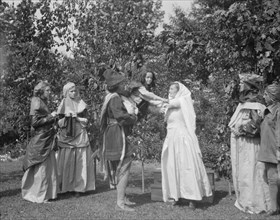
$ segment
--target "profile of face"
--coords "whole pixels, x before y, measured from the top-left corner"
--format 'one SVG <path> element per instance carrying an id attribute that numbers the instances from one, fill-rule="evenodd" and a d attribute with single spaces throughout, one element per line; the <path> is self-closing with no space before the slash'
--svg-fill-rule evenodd
<path id="1" fill-rule="evenodd" d="M 51 90 L 49 86 L 46 86 L 44 90 L 44 92 L 42 96 L 43 96 L 43 98 L 49 99 L 51 92 Z"/>
<path id="2" fill-rule="evenodd" d="M 273 104 L 273 101 L 268 94 L 266 90 L 264 93 L 264 96 L 263 96 L 265 100 L 265 101 L 268 106 Z"/>
<path id="3" fill-rule="evenodd" d="M 69 96 L 71 99 L 75 99 L 76 97 L 76 87 L 72 87 L 71 89 L 70 87 L 69 93 L 68 91 Z"/>
<path id="4" fill-rule="evenodd" d="M 245 86 L 244 82 L 241 81 L 239 84 L 239 90 L 240 92 L 244 91 Z"/>
<path id="5" fill-rule="evenodd" d="M 174 99 L 179 90 L 177 85 L 176 84 L 172 84 L 171 86 L 170 84 L 169 91 L 169 97 L 170 99 Z"/>
<path id="6" fill-rule="evenodd" d="M 151 84 L 153 80 L 153 73 L 149 72 L 147 72 L 145 77 L 145 81 L 147 85 L 151 85 Z"/>

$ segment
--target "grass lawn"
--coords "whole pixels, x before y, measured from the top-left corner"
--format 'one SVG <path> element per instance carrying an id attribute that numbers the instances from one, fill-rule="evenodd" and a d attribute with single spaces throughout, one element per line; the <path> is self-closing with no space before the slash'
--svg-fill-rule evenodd
<path id="1" fill-rule="evenodd" d="M 21 180 L 23 173 L 21 170 L 21 161 L 16 161 L 12 162 L 0 162 L 0 219 L 265 219 L 265 215 L 252 215 L 243 213 L 234 207 L 235 195 L 229 196 L 227 182 L 223 180 L 215 181 L 215 198 L 213 204 L 202 203 L 198 205 L 197 209 L 193 211 L 188 209 L 188 205 L 182 206 L 174 206 L 161 202 L 155 202 L 151 200 L 151 193 L 150 186 L 153 182 L 153 178 L 152 174 L 155 169 L 161 165 L 157 164 L 145 164 L 145 192 L 142 194 L 141 169 L 141 163 L 136 161 L 133 162 L 132 170 L 127 191 L 129 199 L 137 203 L 134 207 L 136 211 L 132 213 L 115 210 L 116 198 L 116 190 L 108 190 L 108 184 L 103 181 L 101 174 L 97 173 L 96 191 L 90 192 L 77 198 L 71 193 L 61 194 L 58 199 L 50 203 L 44 204 L 37 204 L 26 201 L 21 198 Z M 279 219 L 279 215 L 267 218 L 268 219 Z"/>

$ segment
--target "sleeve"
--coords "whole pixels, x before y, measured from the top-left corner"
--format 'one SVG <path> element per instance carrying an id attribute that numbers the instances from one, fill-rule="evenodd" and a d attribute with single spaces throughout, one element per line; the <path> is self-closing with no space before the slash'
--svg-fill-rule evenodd
<path id="1" fill-rule="evenodd" d="M 87 109 L 84 109 L 83 111 L 77 114 L 78 117 L 83 118 L 87 118 L 88 117 L 88 113 Z"/>
<path id="2" fill-rule="evenodd" d="M 37 99 L 33 99 L 32 104 L 32 108 L 33 114 L 31 120 L 31 126 L 36 129 L 37 128 L 54 123 L 56 118 L 51 115 L 52 114 L 42 113 L 41 108 L 41 104 L 39 100 Z M 45 112 L 44 110 L 43 112 Z"/>
<path id="3" fill-rule="evenodd" d="M 46 115 L 42 115 L 36 114 L 32 116 L 31 123 L 32 127 L 36 128 L 35 129 L 43 126 L 51 124 L 55 122 L 55 118 L 50 114 Z"/>
<path id="4" fill-rule="evenodd" d="M 137 116 L 133 115 L 130 115 L 127 111 L 125 107 L 122 102 L 121 98 L 117 96 L 118 97 L 113 97 L 110 101 L 109 106 L 110 110 L 111 110 L 114 117 L 118 122 L 119 124 L 124 126 L 133 125 L 135 124 L 137 120 Z"/>
<path id="5" fill-rule="evenodd" d="M 138 91 L 139 91 L 141 98 L 149 102 L 149 101 L 154 100 L 162 100 L 162 98 L 158 96 L 153 93 L 148 91 L 144 86 L 140 86 L 142 87 L 139 87 Z"/>
<path id="6" fill-rule="evenodd" d="M 167 108 L 180 108 L 180 103 L 179 99 L 174 99 L 170 100 L 168 106 L 167 104 Z"/>
<path id="7" fill-rule="evenodd" d="M 79 121 L 83 127 L 86 127 L 88 123 L 88 119 L 87 118 L 88 114 L 87 113 L 87 109 L 84 109 L 82 112 L 77 114 L 77 121 Z"/>

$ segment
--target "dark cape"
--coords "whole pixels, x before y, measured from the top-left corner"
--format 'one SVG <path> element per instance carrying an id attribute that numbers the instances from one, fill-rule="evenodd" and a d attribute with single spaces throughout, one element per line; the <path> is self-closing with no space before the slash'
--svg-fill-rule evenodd
<path id="1" fill-rule="evenodd" d="M 30 113 L 31 117 L 31 124 L 33 132 L 32 137 L 26 149 L 26 153 L 23 162 L 23 169 L 24 171 L 33 166 L 40 163 L 44 162 L 50 153 L 53 149 L 55 145 L 55 136 L 56 132 L 53 126 L 55 119 L 51 114 L 47 106 L 43 100 L 38 97 L 33 97 L 31 101 L 31 108 Z"/>

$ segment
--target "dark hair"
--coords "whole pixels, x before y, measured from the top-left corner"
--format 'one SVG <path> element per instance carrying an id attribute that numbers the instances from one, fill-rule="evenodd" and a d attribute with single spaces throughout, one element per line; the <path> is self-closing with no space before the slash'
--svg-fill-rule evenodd
<path id="1" fill-rule="evenodd" d="M 41 81 L 35 86 L 34 90 L 33 95 L 37 97 L 41 97 L 44 93 L 44 91 L 46 87 L 50 87 L 50 84 L 46 81 Z"/>
<path id="2" fill-rule="evenodd" d="M 107 90 L 111 93 L 113 93 L 117 91 L 119 87 L 119 84 L 117 84 L 113 86 L 107 86 Z"/>
<path id="3" fill-rule="evenodd" d="M 143 85 L 147 88 L 146 89 L 150 90 L 150 89 L 155 87 L 157 85 L 155 84 L 156 78 L 155 73 L 153 71 L 147 70 L 149 71 L 142 72 L 140 76 L 140 81 L 142 84 Z M 146 82 L 145 77 L 146 79 L 147 73 L 152 73 L 152 81 L 150 85 L 147 85 Z"/>

